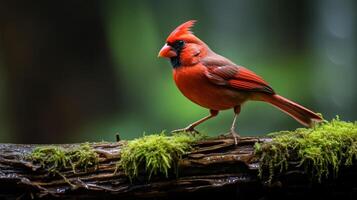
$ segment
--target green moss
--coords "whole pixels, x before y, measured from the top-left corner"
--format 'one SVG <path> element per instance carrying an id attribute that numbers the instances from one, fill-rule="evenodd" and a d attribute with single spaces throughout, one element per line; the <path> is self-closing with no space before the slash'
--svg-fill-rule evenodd
<path id="1" fill-rule="evenodd" d="M 26 158 L 36 164 L 40 164 L 41 168 L 48 170 L 50 172 L 58 172 L 61 170 L 68 168 L 72 168 L 73 172 L 75 173 L 77 169 L 82 169 L 86 170 L 90 167 L 96 167 L 98 163 L 99 159 L 97 154 L 88 143 L 86 143 L 74 148 L 66 149 L 56 146 L 48 146 L 38 147 L 32 151 L 30 155 Z"/>
<path id="2" fill-rule="evenodd" d="M 341 121 L 338 117 L 330 122 L 325 121 L 325 122 L 317 125 L 313 128 L 300 128 L 293 131 L 283 131 L 271 134 L 272 140 L 273 141 L 261 144 L 257 143 L 255 146 L 255 154 L 260 157 L 261 165 L 258 176 L 263 177 L 264 174 L 268 174 L 269 183 L 272 179 L 276 170 L 282 171 L 287 169 L 288 165 L 288 161 L 296 161 L 298 165 L 304 167 L 306 171 L 320 182 L 322 177 L 326 177 L 331 173 L 337 175 L 340 167 L 344 165 L 345 166 L 352 165 L 353 161 L 357 159 L 357 122 L 347 122 Z"/>
<path id="3" fill-rule="evenodd" d="M 185 154 L 189 152 L 192 148 L 192 144 L 198 140 L 202 139 L 203 135 L 195 135 L 187 133 L 178 133 L 171 136 L 165 136 L 163 132 L 159 134 L 145 135 L 141 138 L 136 139 L 128 142 L 127 145 L 122 148 L 121 153 L 121 158 L 117 166 L 124 170 L 124 171 L 128 176 L 131 180 L 138 176 L 139 172 L 145 172 L 149 180 L 153 174 L 163 174 L 167 177 L 170 169 L 177 167 L 177 163 L 180 158 Z"/>
<path id="4" fill-rule="evenodd" d="M 44 168 L 51 172 L 53 172 L 60 169 L 69 167 L 69 157 L 66 156 L 65 150 L 59 147 L 55 146 L 45 146 L 43 147 L 36 147 L 38 148 L 34 149 L 33 152 L 26 158 L 36 164 L 40 164 L 41 168 Z"/>
<path id="5" fill-rule="evenodd" d="M 73 170 L 75 173 L 76 169 L 83 169 L 87 172 L 87 168 L 92 167 L 96 168 L 98 164 L 99 160 L 99 156 L 89 144 L 90 143 L 86 143 L 81 145 L 80 144 L 79 148 L 74 149 L 67 152 L 70 159 L 69 159 Z"/>

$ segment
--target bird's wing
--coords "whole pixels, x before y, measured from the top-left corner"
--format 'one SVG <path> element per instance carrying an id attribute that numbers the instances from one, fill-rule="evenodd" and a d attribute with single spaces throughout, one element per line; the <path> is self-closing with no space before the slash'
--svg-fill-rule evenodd
<path id="1" fill-rule="evenodd" d="M 230 87 L 235 89 L 244 91 L 261 92 L 265 93 L 274 94 L 274 90 L 269 86 L 269 84 L 260 77 L 253 72 L 243 67 L 234 65 L 225 65 L 221 66 L 207 66 L 207 70 L 204 75 L 213 83 L 219 85 Z"/>

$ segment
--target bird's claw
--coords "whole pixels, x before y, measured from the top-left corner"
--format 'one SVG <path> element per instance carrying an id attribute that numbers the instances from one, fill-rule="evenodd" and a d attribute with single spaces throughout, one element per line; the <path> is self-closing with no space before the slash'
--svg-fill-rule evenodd
<path id="1" fill-rule="evenodd" d="M 188 127 L 180 129 L 177 129 L 170 132 L 173 133 L 178 133 L 183 132 L 196 134 L 200 133 L 192 127 L 190 126 L 188 126 Z"/>
<path id="2" fill-rule="evenodd" d="M 239 138 L 240 140 L 240 135 L 234 131 L 232 129 L 230 132 L 233 138 L 234 138 L 235 146 L 239 145 L 238 144 Z"/>
<path id="3" fill-rule="evenodd" d="M 234 143 L 237 147 L 238 143 L 239 139 L 240 139 L 240 135 L 233 130 L 230 131 L 230 132 L 232 136 L 234 139 Z"/>
<path id="4" fill-rule="evenodd" d="M 225 138 L 230 136 L 233 137 L 235 146 L 237 146 L 240 138 L 241 137 L 238 133 L 233 130 L 229 131 L 228 133 L 224 134 L 223 134 L 220 136 Z"/>

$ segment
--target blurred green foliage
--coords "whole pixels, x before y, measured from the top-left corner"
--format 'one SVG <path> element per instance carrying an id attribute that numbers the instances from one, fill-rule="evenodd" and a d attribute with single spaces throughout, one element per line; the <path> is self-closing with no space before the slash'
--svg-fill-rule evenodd
<path id="1" fill-rule="evenodd" d="M 214 51 L 227 57 L 238 64 L 245 66 L 265 78 L 278 93 L 324 115 L 328 119 L 339 113 L 345 120 L 353 120 L 357 117 L 355 101 L 357 97 L 356 79 L 350 76 L 355 73 L 356 58 L 349 59 L 344 56 L 346 63 L 337 63 L 332 59 L 347 53 L 355 53 L 357 48 L 353 42 L 356 38 L 356 34 L 336 35 L 334 30 L 356 30 L 356 26 L 350 23 L 354 15 L 353 2 L 341 3 L 337 1 L 275 1 L 269 2 L 237 0 L 215 1 L 211 0 L 205 1 L 168 1 L 164 0 L 150 1 L 112 1 L 94 1 L 105 36 L 105 41 L 109 49 L 108 53 L 114 76 L 113 95 L 119 99 L 117 107 L 113 107 L 112 112 L 85 119 L 62 135 L 56 135 L 59 142 L 114 140 L 115 133 L 119 132 L 122 138 L 130 139 L 142 136 L 143 132 L 150 133 L 181 128 L 208 114 L 207 110 L 192 103 L 179 92 L 172 79 L 171 66 L 167 60 L 157 58 L 157 53 L 164 43 L 169 33 L 178 25 L 190 19 L 198 19 L 197 25 L 193 28 L 194 33 L 208 44 Z M 238 131 L 243 135 L 257 135 L 280 130 L 294 129 L 300 126 L 295 120 L 271 106 L 260 102 L 248 102 L 243 107 L 237 123 Z M 5 110 L 6 103 L 3 97 L 6 93 L 6 73 L 0 69 L 0 112 L 1 126 L 0 141 L 16 142 L 19 136 L 7 127 L 6 117 L 11 110 Z M 222 111 L 218 117 L 200 125 L 197 129 L 212 135 L 227 132 L 233 118 L 233 111 Z M 336 48 L 340 50 L 331 55 L 327 53 L 329 48 Z M 342 22 L 350 24 L 347 28 L 333 24 Z M 101 104 L 105 104 L 110 97 L 103 97 Z M 334 46 L 328 46 L 328 41 L 336 41 Z M 79 10 L 83 7 L 78 5 L 78 17 L 82 14 Z M 334 12 L 326 17 L 326 11 Z M 96 64 L 97 70 L 103 66 Z"/>

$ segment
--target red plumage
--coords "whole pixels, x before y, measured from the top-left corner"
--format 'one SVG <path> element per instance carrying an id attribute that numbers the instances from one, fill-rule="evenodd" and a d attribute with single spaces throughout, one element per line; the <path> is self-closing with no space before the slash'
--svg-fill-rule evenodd
<path id="1" fill-rule="evenodd" d="M 159 51 L 159 56 L 170 58 L 173 69 L 175 83 L 181 92 L 190 100 L 210 110 L 212 114 L 191 124 L 187 128 L 179 130 L 190 131 L 194 131 L 194 127 L 206 120 L 217 115 L 218 111 L 233 108 L 235 112 L 235 117 L 232 126 L 231 131 L 237 142 L 238 134 L 234 132 L 235 124 L 235 120 L 240 111 L 240 107 L 245 101 L 254 100 L 268 102 L 291 116 L 305 126 L 311 126 L 314 122 L 318 122 L 322 120 L 320 116 L 306 108 L 281 96 L 277 95 L 267 82 L 253 72 L 241 66 L 238 66 L 228 59 L 215 53 L 202 41 L 190 31 L 195 21 L 191 20 L 177 27 L 169 36 L 164 47 Z"/>

